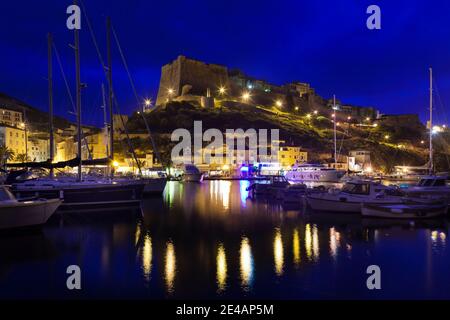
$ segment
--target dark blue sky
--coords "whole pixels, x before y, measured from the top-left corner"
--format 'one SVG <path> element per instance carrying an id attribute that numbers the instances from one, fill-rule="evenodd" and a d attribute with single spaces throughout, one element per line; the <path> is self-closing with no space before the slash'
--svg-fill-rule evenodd
<path id="1" fill-rule="evenodd" d="M 432 1 L 393 0 L 387 1 L 342 0 L 336 1 L 267 0 L 163 1 L 129 1 L 84 0 L 103 53 L 105 52 L 105 16 L 110 15 L 124 50 L 140 96 L 156 98 L 161 66 L 173 60 L 180 54 L 209 62 L 240 68 L 247 74 L 279 84 L 297 80 L 311 83 L 320 95 L 328 97 L 334 93 L 345 103 L 374 106 L 384 113 L 419 113 L 425 121 L 428 102 L 428 66 L 433 65 L 440 101 L 436 95 L 436 115 L 441 123 L 446 122 L 445 109 L 450 100 L 450 1 Z M 73 52 L 68 46 L 74 36 L 65 26 L 66 15 L 65 10 L 71 1 L 62 0 L 32 1 L 13 1 L 3 0 L 0 5 L 0 91 L 12 95 L 42 109 L 47 109 L 47 84 L 45 79 L 47 71 L 46 32 L 53 33 L 72 87 L 74 83 L 74 65 Z M 101 82 L 105 80 L 86 26 L 83 19 L 81 37 L 82 81 L 88 84 L 83 97 L 83 123 L 101 124 Z M 114 49 L 114 81 L 122 112 L 130 112 L 137 108 L 133 94 L 116 49 Z M 55 106 L 57 113 L 69 117 L 69 101 L 55 60 Z M 371 31 L 366 28 L 366 7 L 371 4 L 380 5 L 382 12 L 382 30 Z"/>

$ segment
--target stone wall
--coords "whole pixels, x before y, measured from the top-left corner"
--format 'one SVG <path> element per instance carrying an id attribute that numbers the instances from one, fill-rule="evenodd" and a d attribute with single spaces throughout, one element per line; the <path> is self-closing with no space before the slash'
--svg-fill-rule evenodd
<path id="1" fill-rule="evenodd" d="M 162 68 L 160 83 L 156 104 L 160 105 L 166 102 L 168 99 L 177 97 L 181 94 L 183 86 L 188 85 L 193 86 L 190 90 L 189 94 L 194 95 L 205 96 L 208 88 L 214 93 L 219 87 L 223 86 L 227 87 L 229 84 L 228 71 L 225 66 L 214 64 L 208 64 L 203 62 L 190 59 L 184 56 L 180 56 L 171 63 L 164 66 Z M 174 90 L 171 97 L 169 93 L 169 89 Z"/>

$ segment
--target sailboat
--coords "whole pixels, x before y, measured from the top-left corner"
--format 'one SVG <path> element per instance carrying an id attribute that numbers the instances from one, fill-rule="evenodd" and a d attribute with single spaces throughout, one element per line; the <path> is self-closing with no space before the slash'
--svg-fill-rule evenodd
<path id="1" fill-rule="evenodd" d="M 112 174 L 110 179 L 83 179 L 82 172 L 82 166 L 86 161 L 82 161 L 82 150 L 81 146 L 82 140 L 81 113 L 81 93 L 79 43 L 79 32 L 76 28 L 74 31 L 74 45 L 76 68 L 76 104 L 77 126 L 77 158 L 67 163 L 73 164 L 76 163 L 78 170 L 76 179 L 70 179 L 64 178 L 60 179 L 53 177 L 53 170 L 54 166 L 52 164 L 54 156 L 53 139 L 53 110 L 52 87 L 52 37 L 49 33 L 48 40 L 48 54 L 49 66 L 48 68 L 49 78 L 50 140 L 50 159 L 49 163 L 50 171 L 50 177 L 46 179 L 26 180 L 21 183 L 14 183 L 10 189 L 18 200 L 23 200 L 37 198 L 54 199 L 58 199 L 62 200 L 61 209 L 76 210 L 103 210 L 109 208 L 119 209 L 140 204 L 147 182 L 139 180 L 122 180 L 114 181 Z M 110 157 L 108 162 L 110 167 L 114 160 L 113 145 L 113 127 L 112 104 L 110 107 L 111 128 L 110 135 L 111 139 L 110 148 Z M 109 70 L 110 104 L 112 102 L 111 67 Z"/>
<path id="2" fill-rule="evenodd" d="M 432 137 L 433 133 L 433 127 L 432 123 L 433 119 L 433 83 L 432 68 L 429 68 L 429 78 L 430 83 L 429 96 L 429 158 L 428 167 L 429 175 L 425 176 L 422 176 L 417 185 L 411 187 L 406 190 L 407 194 L 411 196 L 415 196 L 433 198 L 445 198 L 450 203 L 450 192 L 449 175 L 434 175 L 433 152 L 433 141 Z"/>

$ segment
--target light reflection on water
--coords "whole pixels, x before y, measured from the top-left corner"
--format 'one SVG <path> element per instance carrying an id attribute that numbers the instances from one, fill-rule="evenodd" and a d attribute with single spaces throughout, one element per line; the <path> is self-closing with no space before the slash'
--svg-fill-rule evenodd
<path id="1" fill-rule="evenodd" d="M 169 182 L 163 199 L 148 199 L 143 203 L 141 215 L 131 212 L 115 216 L 102 214 L 98 219 L 91 215 L 57 217 L 40 233 L 17 237 L 0 237 L 1 262 L 0 267 L 0 297 L 64 297 L 71 294 L 47 283 L 65 283 L 65 270 L 54 273 L 65 264 L 80 264 L 86 279 L 82 294 L 91 297 L 180 298 L 213 298 L 217 296 L 236 298 L 247 296 L 261 298 L 371 298 L 370 293 L 364 290 L 365 274 L 359 275 L 369 264 L 379 264 L 387 269 L 383 274 L 387 277 L 380 298 L 450 297 L 450 277 L 447 268 L 450 263 L 450 253 L 447 246 L 448 220 L 433 220 L 414 223 L 398 221 L 366 220 L 355 215 L 319 214 L 295 210 L 285 211 L 280 203 L 265 199 L 251 199 L 246 189 L 249 185 L 248 181 L 211 181 L 200 183 Z M 30 290 L 30 285 L 44 288 L 41 296 L 37 290 Z M 37 273 L 29 273 L 30 266 L 39 266 Z"/>
<path id="2" fill-rule="evenodd" d="M 240 269 L 241 283 L 243 290 L 248 291 L 251 289 L 252 284 L 253 280 L 254 266 L 252 253 L 250 244 L 249 243 L 249 239 L 246 237 L 242 237 L 240 251 Z"/>
<path id="3" fill-rule="evenodd" d="M 175 249 L 174 245 L 170 240 L 167 244 L 165 259 L 165 279 L 167 290 L 169 294 L 173 293 L 174 289 L 174 284 L 176 272 L 176 262 Z"/>
<path id="4" fill-rule="evenodd" d="M 218 288 L 218 292 L 220 292 L 224 291 L 226 287 L 227 273 L 227 266 L 225 249 L 222 243 L 218 246 L 216 262 L 217 266 L 217 268 L 216 275 Z"/>

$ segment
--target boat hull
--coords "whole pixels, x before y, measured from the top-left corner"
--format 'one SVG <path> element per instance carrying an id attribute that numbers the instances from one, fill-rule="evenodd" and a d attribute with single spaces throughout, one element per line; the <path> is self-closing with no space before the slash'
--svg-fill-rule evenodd
<path id="1" fill-rule="evenodd" d="M 165 178 L 160 178 L 156 179 L 152 179 L 144 180 L 145 184 L 143 192 L 144 196 L 153 196 L 162 195 L 165 189 L 167 183 L 167 179 Z"/>
<path id="2" fill-rule="evenodd" d="M 199 173 L 195 173 L 191 174 L 184 174 L 182 180 L 185 182 L 201 182 L 203 179 L 203 174 Z"/>
<path id="3" fill-rule="evenodd" d="M 394 204 L 402 202 L 400 198 L 382 199 L 377 200 L 362 198 L 340 195 L 331 195 L 324 193 L 322 194 L 313 195 L 307 197 L 307 203 L 313 210 L 318 211 L 334 212 L 345 213 L 361 213 L 361 204 L 367 202 L 374 202 L 378 204 Z"/>
<path id="4" fill-rule="evenodd" d="M 63 186 L 64 185 L 27 187 L 28 186 L 14 186 L 11 190 L 17 199 L 41 198 L 48 199 L 59 199 L 63 201 L 60 207 L 61 210 L 87 210 L 111 208 L 136 206 L 140 204 L 145 186 L 145 183 L 118 183 L 116 184 L 112 183 L 110 184 L 102 184 Z"/>
<path id="5" fill-rule="evenodd" d="M 312 172 L 304 171 L 305 172 L 299 171 L 294 171 L 286 173 L 286 179 L 293 183 L 312 182 L 328 182 L 335 183 L 339 182 L 343 175 L 338 171 L 327 170 L 323 171 L 318 170 L 316 171 L 310 171 Z"/>
<path id="6" fill-rule="evenodd" d="M 31 227 L 38 226 L 45 224 L 48 220 L 58 208 L 63 201 L 56 199 L 50 200 L 35 201 L 0 204 L 0 230 Z"/>
<path id="7" fill-rule="evenodd" d="M 362 205 L 361 211 L 363 217 L 381 218 L 390 219 L 427 219 L 440 217 L 446 214 L 447 210 L 447 205 L 432 205 L 434 206 L 420 205 L 399 206 L 391 205 L 383 205 L 368 203 Z"/>

